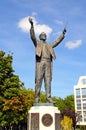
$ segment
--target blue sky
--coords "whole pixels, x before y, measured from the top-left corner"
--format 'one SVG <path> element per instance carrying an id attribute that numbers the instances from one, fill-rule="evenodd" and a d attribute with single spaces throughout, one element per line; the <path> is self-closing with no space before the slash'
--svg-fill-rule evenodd
<path id="1" fill-rule="evenodd" d="M 53 0 L 55 1 L 49 0 L 1 0 L 0 3 L 0 50 L 1 50 L 5 51 L 7 55 L 10 52 L 14 53 L 13 54 L 13 67 L 15 71 L 15 73 L 19 76 L 21 81 L 24 82 L 26 88 L 33 88 L 34 90 L 35 82 L 34 84 L 35 74 L 35 49 L 30 37 L 29 31 L 30 27 L 28 20 L 29 17 L 32 17 L 34 22 L 35 30 L 37 38 L 38 38 L 38 36 L 42 31 L 46 32 L 47 36 L 47 43 L 51 43 L 58 38 L 67 23 L 67 32 L 64 40 L 54 49 L 57 57 L 55 61 L 53 61 L 53 69 L 52 90 L 52 96 L 60 97 L 63 98 L 69 95 L 74 93 L 73 88 L 74 90 L 74 85 L 76 85 L 80 76 L 85 76 L 86 74 L 86 20 L 86 16 L 85 18 L 86 10 L 86 1 L 84 0 L 80 1 L 76 0 Z M 40 90 L 44 91 L 44 85 L 42 85 L 42 89 Z"/>

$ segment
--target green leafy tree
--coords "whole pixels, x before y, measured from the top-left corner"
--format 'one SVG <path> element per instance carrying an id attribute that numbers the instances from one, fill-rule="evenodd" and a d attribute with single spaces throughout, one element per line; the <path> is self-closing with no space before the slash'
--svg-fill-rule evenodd
<path id="1" fill-rule="evenodd" d="M 67 116 L 71 118 L 73 123 L 72 124 L 74 128 L 75 129 L 77 121 L 76 119 L 80 118 L 78 117 L 80 116 L 76 113 L 75 112 L 74 99 L 74 95 L 70 95 L 65 98 L 64 99 L 60 98 L 53 97 L 53 99 L 56 103 L 55 106 L 58 107 L 59 111 L 60 110 L 62 117 L 63 120 L 64 116 Z"/>
<path id="2" fill-rule="evenodd" d="M 68 109 L 74 110 L 75 109 L 74 102 L 74 95 L 70 95 L 68 96 L 64 99 L 64 103 L 66 107 L 64 108 L 70 108 Z"/>
<path id="3" fill-rule="evenodd" d="M 44 92 L 41 92 L 40 95 L 40 101 L 41 103 L 45 103 L 46 101 L 46 96 Z"/>
<path id="4" fill-rule="evenodd" d="M 64 109 L 68 108 L 74 110 L 75 106 L 74 108 L 74 96 L 72 95 L 71 95 L 67 96 L 67 97 L 63 99 L 59 97 L 58 98 L 56 97 L 52 97 L 52 98 L 55 102 L 55 106 L 59 108 L 58 109 L 62 112 Z"/>
<path id="5" fill-rule="evenodd" d="M 6 55 L 5 52 L 1 51 L 0 52 L 0 126 L 4 126 L 17 124 L 21 122 L 26 122 L 27 118 L 27 113 L 31 106 L 32 106 L 33 100 L 31 91 L 28 90 L 28 91 L 24 88 L 24 84 L 20 81 L 19 76 L 15 75 L 14 72 L 12 65 L 12 61 L 13 59 L 12 54 L 10 54 Z M 33 96 L 34 98 L 34 95 Z"/>
<path id="6" fill-rule="evenodd" d="M 64 109 L 65 109 L 66 106 L 64 102 L 64 99 L 63 99 L 59 97 L 60 98 L 53 97 L 51 98 L 55 101 L 55 105 L 60 111 L 60 112 Z"/>

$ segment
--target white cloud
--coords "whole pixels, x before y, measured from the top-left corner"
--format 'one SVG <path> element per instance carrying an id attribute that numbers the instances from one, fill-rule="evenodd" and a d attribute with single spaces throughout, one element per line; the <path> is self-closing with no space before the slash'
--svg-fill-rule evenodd
<path id="1" fill-rule="evenodd" d="M 82 40 L 77 40 L 74 42 L 70 41 L 65 44 L 65 48 L 66 47 L 69 49 L 73 49 L 77 48 L 82 44 Z"/>
<path id="2" fill-rule="evenodd" d="M 48 25 L 43 24 L 39 24 L 35 18 L 36 17 L 30 17 L 33 19 L 35 32 L 38 36 L 41 32 L 45 32 L 47 35 L 48 37 L 49 35 L 52 31 L 52 27 L 51 29 Z M 20 20 L 18 24 L 18 26 L 22 31 L 27 33 L 28 31 L 29 33 L 30 27 L 31 26 L 28 20 L 29 16 L 27 17 L 26 17 Z"/>
<path id="3" fill-rule="evenodd" d="M 18 26 L 21 30 L 25 32 L 29 32 L 30 26 L 28 19 L 28 17 L 24 17 L 26 18 L 21 19 L 18 24 Z"/>

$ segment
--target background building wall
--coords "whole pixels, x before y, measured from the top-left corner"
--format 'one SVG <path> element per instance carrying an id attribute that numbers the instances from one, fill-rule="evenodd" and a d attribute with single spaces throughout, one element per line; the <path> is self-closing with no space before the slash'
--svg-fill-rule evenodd
<path id="1" fill-rule="evenodd" d="M 77 125 L 86 125 L 86 76 L 81 76 L 79 79 L 78 84 L 74 86 L 74 95 L 75 105 L 75 109 L 76 113 L 80 114 L 79 115 L 79 117 Z"/>

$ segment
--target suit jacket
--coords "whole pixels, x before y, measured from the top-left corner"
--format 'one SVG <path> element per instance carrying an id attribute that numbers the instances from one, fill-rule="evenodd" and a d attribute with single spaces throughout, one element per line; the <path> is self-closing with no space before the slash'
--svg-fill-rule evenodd
<path id="1" fill-rule="evenodd" d="M 36 55 L 39 57 L 41 57 L 42 52 L 43 44 L 39 42 L 37 42 L 36 51 Z M 55 56 L 54 50 L 50 44 L 46 44 L 47 47 L 53 59 L 56 59 L 56 54 Z"/>
<path id="2" fill-rule="evenodd" d="M 31 38 L 36 48 L 36 55 L 40 57 L 41 57 L 43 44 L 41 44 L 41 41 L 38 41 L 35 36 L 34 28 L 35 27 L 31 26 L 30 33 Z M 55 40 L 57 41 L 55 41 L 51 44 L 47 44 L 47 48 L 48 48 L 53 59 L 56 59 L 56 56 L 53 48 L 57 46 L 64 38 L 64 34 L 62 33 L 60 37 Z"/>

